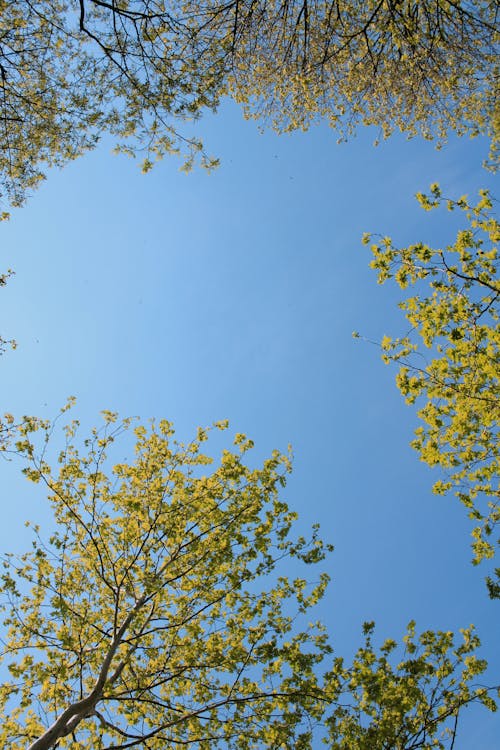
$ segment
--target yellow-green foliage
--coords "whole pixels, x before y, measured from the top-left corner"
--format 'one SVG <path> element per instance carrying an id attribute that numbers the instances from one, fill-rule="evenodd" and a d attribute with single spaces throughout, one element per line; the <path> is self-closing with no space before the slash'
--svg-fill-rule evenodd
<path id="1" fill-rule="evenodd" d="M 227 93 L 242 103 L 248 116 L 262 117 L 280 131 L 306 127 L 323 117 L 345 138 L 359 123 L 377 125 L 386 136 L 395 129 L 443 139 L 448 131 L 488 134 L 494 144 L 498 141 L 500 116 L 497 102 L 496 5 L 488 0 L 471 3 L 460 0 L 405 0 L 399 3 L 392 0 L 343 0 L 335 5 L 318 0 L 274 2 L 199 0 L 195 2 L 134 0 L 124 3 L 95 0 L 0 0 L 0 128 L 1 132 L 0 171 L 4 197 L 15 205 L 43 178 L 46 165 L 62 164 L 94 146 L 102 133 L 109 132 L 118 140 L 117 150 L 143 156 L 143 171 L 149 171 L 156 160 L 168 153 L 181 153 L 187 170 L 198 156 L 207 168 L 217 163 L 204 155 L 202 144 L 188 134 L 186 122 L 195 118 L 206 108 L 214 110 Z"/>
<path id="2" fill-rule="evenodd" d="M 53 427 L 32 421 L 20 425 L 15 449 L 27 459 L 25 474 L 32 481 L 46 486 L 56 527 L 49 540 L 42 540 L 36 527 L 33 550 L 20 557 L 4 557 L 3 592 L 7 599 L 5 660 L 11 677 L 0 688 L 0 744 L 13 750 L 72 747 L 95 749 L 138 744 L 151 750 L 189 743 L 205 748 L 226 740 L 244 747 L 282 746 L 308 731 L 302 720 L 307 711 L 314 715 L 318 689 L 313 669 L 328 649 L 322 628 L 311 625 L 300 633 L 293 621 L 323 594 L 328 578 L 321 573 L 311 587 L 302 578 L 276 574 L 278 564 L 291 557 L 310 565 L 323 559 L 325 550 L 314 528 L 311 540 L 288 538 L 294 515 L 277 495 L 290 469 L 289 457 L 274 452 L 259 468 L 251 468 L 243 462 L 253 443 L 237 434 L 232 450 L 224 450 L 217 466 L 202 450 L 209 431 L 203 430 L 186 446 L 174 441 L 172 425 L 166 421 L 134 428 L 135 456 L 133 462 L 110 465 L 107 452 L 120 434 L 132 430 L 131 422 L 116 423 L 114 414 L 106 413 L 104 429 L 93 432 L 81 453 L 74 444 L 77 424 L 70 425 L 54 471 L 49 467 L 43 441 L 39 455 L 33 441 L 40 429 L 47 436 Z M 212 429 L 223 430 L 228 425 L 221 423 Z"/>
<path id="3" fill-rule="evenodd" d="M 267 2 L 255 9 L 253 3 L 238 3 L 239 17 L 236 36 L 229 33 L 234 62 L 230 80 L 233 92 L 247 107 L 248 114 L 269 117 L 279 131 L 305 127 L 322 116 L 343 135 L 348 135 L 358 123 L 378 125 L 386 136 L 396 129 L 426 137 L 444 136 L 449 129 L 464 133 L 488 132 L 495 140 L 498 136 L 498 123 L 493 122 L 496 110 L 496 11 L 490 2 L 467 3 L 444 0 L 430 3 L 425 0 L 368 0 L 362 2 L 343 0 L 334 4 L 322 1 L 287 0 L 283 2 Z"/>
<path id="4" fill-rule="evenodd" d="M 456 200 L 444 200 L 438 185 L 432 185 L 430 197 L 419 193 L 418 199 L 424 210 L 433 210 L 444 203 L 449 211 L 462 211 L 468 224 L 458 232 L 454 245 L 436 250 L 421 242 L 401 249 L 395 247 L 390 238 L 382 238 L 371 247 L 375 256 L 371 266 L 378 271 L 380 284 L 393 277 L 401 288 L 415 287 L 416 294 L 400 304 L 411 327 L 408 335 L 395 339 L 385 337 L 382 343 L 384 361 L 400 363 L 397 384 L 408 403 L 418 403 L 423 426 L 419 427 L 413 444 L 427 464 L 441 466 L 446 475 L 433 486 L 439 495 L 453 488 L 475 523 L 473 533 L 474 562 L 493 557 L 498 546 L 500 454 L 499 432 L 500 410 L 500 334 L 499 311 L 500 290 L 498 246 L 500 227 L 492 212 L 492 200 L 486 191 L 481 191 L 480 200 L 474 205 L 464 196 Z"/>
<path id="5" fill-rule="evenodd" d="M 103 750 L 133 747 L 156 750 L 180 746 L 208 749 L 314 748 L 321 739 L 332 748 L 351 750 L 452 748 L 459 710 L 473 700 L 495 709 L 490 689 L 474 684 L 487 665 L 473 654 L 480 643 L 471 628 L 463 632 L 462 644 L 456 646 L 452 634 L 426 632 L 417 637 L 411 623 L 402 653 L 391 639 L 377 653 L 371 642 L 372 624 L 365 625 L 366 641 L 350 666 L 329 657 L 332 649 L 320 624 L 308 624 L 308 610 L 324 593 L 328 576 L 316 573 L 314 586 L 298 576 L 300 565 L 321 563 L 327 550 L 314 528 L 310 540 L 290 536 L 295 516 L 279 496 L 291 466 L 288 457 L 275 452 L 256 469 L 247 463 L 253 443 L 240 433 L 216 463 L 202 450 L 211 433 L 226 429 L 228 423 L 218 423 L 186 445 L 176 441 L 171 423 L 163 421 L 145 426 L 106 413 L 103 426 L 77 447 L 77 422 L 68 425 L 64 449 L 54 456 L 55 469 L 48 465 L 54 424 L 24 417 L 18 425 L 10 414 L 4 416 L 0 447 L 23 458 L 25 476 L 48 493 L 55 529 L 47 540 L 35 526 L 32 550 L 20 556 L 4 555 L 1 585 L 4 616 L 2 639 L 3 681 L 0 685 L 0 744 L 13 750 L 50 750 L 56 748 Z M 113 464 L 110 455 L 120 437 L 135 455 L 132 461 Z"/>
<path id="6" fill-rule="evenodd" d="M 472 628 L 461 631 L 461 642 L 456 645 L 453 633 L 427 631 L 415 636 L 415 622 L 410 622 L 403 640 L 404 647 L 400 647 L 391 639 L 386 640 L 377 653 L 372 642 L 374 623 L 365 623 L 365 644 L 358 651 L 351 667 L 344 671 L 341 659 L 327 678 L 332 683 L 338 686 L 338 679 L 345 680 L 344 692 L 337 698 L 334 710 L 327 716 L 328 738 L 326 744 L 333 750 L 451 750 L 455 742 L 459 714 L 461 709 L 472 701 L 478 701 L 491 710 L 496 710 L 496 705 L 488 690 L 474 684 L 486 667 L 486 663 L 475 656 L 474 652 L 479 642 Z"/>

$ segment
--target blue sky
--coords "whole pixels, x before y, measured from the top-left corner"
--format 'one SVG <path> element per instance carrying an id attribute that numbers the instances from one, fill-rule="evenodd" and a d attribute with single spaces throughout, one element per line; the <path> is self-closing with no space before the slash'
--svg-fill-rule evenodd
<path id="1" fill-rule="evenodd" d="M 390 234 L 400 244 L 421 240 L 437 244 L 452 241 L 457 216 L 422 212 L 413 196 L 437 180 L 451 197 L 493 185 L 492 177 L 480 167 L 488 146 L 480 140 L 454 139 L 439 152 L 432 143 L 396 136 L 374 148 L 375 131 L 363 130 L 347 144 L 337 145 L 335 133 L 323 126 L 281 138 L 244 120 L 235 105 L 225 105 L 217 116 L 206 117 L 198 127 L 210 151 L 221 158 L 221 167 L 210 175 L 197 169 L 186 177 L 175 158 L 167 159 L 145 177 L 130 158 L 111 156 L 109 143 L 60 171 L 53 171 L 41 189 L 3 226 L 1 269 L 12 267 L 17 273 L 0 295 L 1 334 L 18 339 L 18 349 L 0 360 L 1 411 L 54 416 L 69 394 L 78 397 L 77 415 L 90 426 L 104 407 L 128 415 L 168 417 L 187 438 L 197 426 L 228 417 L 235 432 L 245 432 L 254 439 L 259 457 L 292 443 L 296 466 L 285 495 L 290 505 L 299 512 L 301 529 L 319 521 L 323 534 L 337 549 L 326 565 L 334 581 L 318 613 L 328 626 L 336 651 L 348 655 L 359 645 L 362 620 L 377 620 L 379 638 L 402 636 L 407 622 L 414 617 L 419 628 L 457 629 L 475 622 L 492 666 L 490 682 L 499 682 L 498 605 L 487 600 L 482 571 L 470 565 L 469 524 L 457 500 L 432 496 L 433 474 L 408 446 L 417 421 L 414 411 L 405 406 L 394 385 L 395 372 L 381 363 L 376 347 L 351 339 L 353 329 L 373 340 L 402 331 L 397 290 L 378 286 L 360 237 L 365 230 Z M 2 549 L 25 543 L 24 519 L 44 513 L 28 484 L 19 481 L 12 466 L 3 464 L 5 517 L 0 534 Z M 498 748 L 499 720 L 470 708 L 454 750 Z"/>

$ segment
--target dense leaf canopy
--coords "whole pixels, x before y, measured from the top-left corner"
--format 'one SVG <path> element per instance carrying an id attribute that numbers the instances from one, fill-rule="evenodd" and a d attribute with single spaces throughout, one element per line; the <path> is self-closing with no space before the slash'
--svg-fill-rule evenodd
<path id="1" fill-rule="evenodd" d="M 276 3 L 251 0 L 183 2 L 159 0 L 134 0 L 108 3 L 104 0 L 3 0 L 0 4 L 0 172 L 4 202 L 20 203 L 41 178 L 47 165 L 62 164 L 95 145 L 100 135 L 108 131 L 117 139 L 119 150 L 144 153 L 143 169 L 168 152 L 182 152 L 188 168 L 198 153 L 207 166 L 215 163 L 204 155 L 201 143 L 190 136 L 188 122 L 229 95 L 242 102 L 248 115 L 262 117 L 281 131 L 307 126 L 319 118 L 326 118 L 344 137 L 359 123 L 375 124 L 386 135 L 396 128 L 428 137 L 444 136 L 447 131 L 499 134 L 499 115 L 495 100 L 498 72 L 495 56 L 497 3 L 492 0 L 380 0 L 328 2 L 313 0 L 286 0 Z"/>
<path id="2" fill-rule="evenodd" d="M 197 438 L 186 445 L 175 441 L 171 423 L 134 426 L 135 459 L 112 465 L 108 455 L 120 435 L 129 451 L 134 448 L 127 436 L 134 425 L 107 412 L 104 426 L 77 448 L 77 423 L 68 426 L 64 449 L 55 455 L 56 471 L 48 465 L 54 425 L 27 418 L 18 425 L 6 414 L 2 438 L 2 450 L 23 456 L 25 475 L 48 492 L 55 528 L 47 540 L 35 526 L 33 548 L 24 555 L 4 555 L 2 582 L 4 625 L 2 657 L 7 670 L 0 686 L 0 741 L 12 750 L 67 748 L 105 750 L 134 747 L 152 750 L 181 746 L 207 748 L 312 748 L 321 740 L 339 750 L 452 748 L 460 709 L 475 700 L 494 710 L 492 691 L 476 683 L 487 664 L 474 654 L 479 642 L 472 629 L 464 630 L 458 644 L 452 633 L 416 632 L 411 622 L 402 648 L 388 639 L 378 652 L 372 644 L 373 623 L 365 624 L 365 641 L 350 666 L 332 653 L 323 627 L 309 622 L 309 609 L 324 593 L 328 576 L 318 573 L 312 585 L 299 575 L 301 566 L 321 563 L 327 550 L 314 527 L 310 540 L 290 534 L 295 517 L 279 494 L 290 468 L 289 458 L 275 452 L 257 469 L 249 465 L 251 441 L 238 434 L 230 450 L 225 448 L 217 465 L 201 450 L 211 431 L 199 429 Z"/>
<path id="3" fill-rule="evenodd" d="M 305 709 L 317 700 L 313 666 L 327 648 L 323 631 L 313 626 L 303 632 L 293 632 L 293 618 L 312 604 L 323 592 L 327 576 L 319 576 L 317 585 L 309 588 L 299 576 L 293 580 L 274 574 L 280 559 L 296 557 L 308 564 L 323 559 L 324 549 L 315 532 L 311 541 L 288 539 L 293 515 L 277 495 L 289 469 L 289 459 L 275 452 L 258 470 L 247 467 L 242 458 L 252 445 L 243 435 L 236 436 L 234 451 L 224 450 L 218 467 L 208 469 L 212 462 L 200 449 L 208 434 L 202 429 L 189 445 L 176 444 L 170 423 L 135 428 L 135 462 L 107 466 L 106 449 L 129 424 L 115 425 L 113 415 L 107 414 L 105 430 L 93 433 L 82 456 L 71 443 L 77 425 L 69 426 L 66 446 L 58 458 L 59 470 L 52 474 L 44 455 L 35 455 L 29 434 L 35 423 L 29 422 L 16 447 L 28 457 L 27 478 L 47 486 L 57 527 L 47 544 L 37 537 L 33 551 L 17 560 L 6 557 L 3 587 L 10 601 L 6 622 L 9 632 L 8 659 L 11 679 L 1 687 L 2 717 L 0 737 L 11 748 L 75 747 L 96 748 L 139 746 L 152 749 L 188 744 L 211 748 L 224 741 L 243 747 L 272 746 L 302 733 Z"/>

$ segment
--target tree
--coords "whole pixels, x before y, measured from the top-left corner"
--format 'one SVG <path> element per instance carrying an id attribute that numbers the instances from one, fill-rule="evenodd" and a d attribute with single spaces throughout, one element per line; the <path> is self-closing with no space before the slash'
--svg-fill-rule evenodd
<path id="1" fill-rule="evenodd" d="M 498 125 L 495 92 L 498 73 L 494 59 L 497 8 L 490 2 L 459 2 L 443 0 L 433 3 L 422 0 L 370 0 L 366 3 L 293 1 L 265 5 L 257 32 L 245 29 L 238 39 L 232 90 L 247 105 L 247 112 L 269 117 L 280 131 L 304 127 L 319 117 L 324 117 L 345 136 L 359 123 L 377 125 L 385 137 L 397 128 L 411 135 L 419 133 L 426 137 L 444 137 L 450 129 L 462 133 L 488 132 L 493 137 Z M 253 2 L 247 6 L 251 25 L 254 20 Z"/>
<path id="2" fill-rule="evenodd" d="M 47 165 L 62 164 L 95 146 L 102 133 L 111 133 L 118 141 L 118 149 L 131 153 L 144 152 L 144 169 L 169 152 L 183 152 L 187 168 L 199 153 L 207 167 L 216 163 L 205 156 L 201 142 L 186 135 L 186 123 L 207 108 L 214 109 L 228 93 L 244 105 L 247 115 L 266 118 L 280 131 L 306 127 L 318 118 L 325 118 L 345 137 L 360 123 L 378 125 L 386 136 L 396 127 L 410 134 L 444 137 L 448 131 L 490 134 L 494 141 L 498 138 L 500 117 L 496 103 L 497 64 L 495 60 L 497 5 L 493 0 L 437 0 L 379 0 L 327 3 L 308 0 L 257 3 L 253 0 L 181 2 L 158 0 L 133 0 L 126 2 L 99 0 L 14 0 L 0 5 L 0 113 L 3 146 L 0 150 L 0 169 L 4 198 L 17 205 L 40 180 Z"/>
<path id="3" fill-rule="evenodd" d="M 47 485 L 57 527 L 47 543 L 36 539 L 33 551 L 17 560 L 7 558 L 3 583 L 9 602 L 6 623 L 10 629 L 7 652 L 12 679 L 1 687 L 3 718 L 0 736 L 11 748 L 93 747 L 160 747 L 190 744 L 206 747 L 224 740 L 265 744 L 281 744 L 283 736 L 300 743 L 302 716 L 316 695 L 313 667 L 326 648 L 324 632 L 315 628 L 292 634 L 293 619 L 282 612 L 282 601 L 294 600 L 302 613 L 324 592 L 326 575 L 308 591 L 303 580 L 275 576 L 276 565 L 282 558 L 297 558 L 309 564 L 323 559 L 324 549 L 314 530 L 312 540 L 288 540 L 293 515 L 276 495 L 289 469 L 289 458 L 275 453 L 258 470 L 244 466 L 242 458 L 252 445 L 243 435 L 236 436 L 236 451 L 223 453 L 219 467 L 204 475 L 211 460 L 199 451 L 208 434 L 203 429 L 189 446 L 173 443 L 171 425 L 164 420 L 150 430 L 136 426 L 135 463 L 114 465 L 106 476 L 106 449 L 130 423 L 114 426 L 114 416 L 107 413 L 104 431 L 93 433 L 83 457 L 71 443 L 77 424 L 68 427 L 66 447 L 59 456 L 60 470 L 53 476 L 43 454 L 37 458 L 28 432 L 41 425 L 28 423 L 16 447 L 30 460 L 25 474 L 32 480 Z M 263 576 L 270 582 L 266 591 L 257 584 Z"/>
<path id="4" fill-rule="evenodd" d="M 219 101 L 220 89 L 208 55 L 196 61 L 195 51 L 184 35 L 169 34 L 168 14 L 148 2 L 119 6 L 119 12 L 112 13 L 116 4 L 47 0 L 15 0 L 1 3 L 0 22 L 0 99 L 2 138 L 0 165 L 4 195 L 14 206 L 22 203 L 26 193 L 42 180 L 44 166 L 61 165 L 95 146 L 101 134 L 110 132 L 119 139 L 135 136 L 136 147 L 159 155 L 176 148 L 184 139 L 175 132 L 172 122 L 193 118 L 201 107 L 213 106 Z M 192 140 L 187 145 L 188 160 L 200 146 Z"/>
<path id="5" fill-rule="evenodd" d="M 472 205 L 465 195 L 457 200 L 444 200 L 438 184 L 431 186 L 431 196 L 417 195 L 424 210 L 434 209 L 445 203 L 449 211 L 462 210 L 467 218 L 468 227 L 458 232 L 455 243 L 443 249 L 434 249 L 420 242 L 398 250 L 387 236 L 372 245 L 374 259 L 371 264 L 378 272 L 379 284 L 393 278 L 402 289 L 414 285 L 417 293 L 399 304 L 411 327 L 409 333 L 400 338 L 383 337 L 383 360 L 400 364 L 397 383 L 408 404 L 421 404 L 418 413 L 424 424 L 417 429 L 413 444 L 424 462 L 444 469 L 445 477 L 434 484 L 434 491 L 440 495 L 453 488 L 476 525 L 472 532 L 475 563 L 494 556 L 499 546 L 500 499 L 500 326 L 499 308 L 500 292 L 498 242 L 500 238 L 500 225 L 492 214 L 492 200 L 486 191 L 481 191 L 479 203 Z M 489 577 L 488 585 L 491 596 L 500 597 L 500 587 Z M 365 242 L 370 242 L 370 235 L 366 235 Z M 499 577 L 500 568 L 494 572 Z"/>
<path id="6" fill-rule="evenodd" d="M 327 683 L 338 685 L 339 673 L 343 676 L 346 688 L 342 696 L 335 695 L 336 702 L 331 712 L 327 712 L 328 746 L 335 750 L 453 750 L 461 711 L 472 701 L 478 701 L 491 710 L 497 710 L 488 688 L 477 686 L 471 689 L 468 683 L 476 678 L 487 666 L 472 653 L 480 643 L 472 629 L 462 630 L 462 643 L 455 645 L 453 633 L 427 631 L 415 637 L 415 622 L 410 622 L 407 634 L 403 637 L 404 649 L 398 649 L 396 642 L 391 639 L 386 640 L 377 652 L 372 643 L 373 623 L 364 623 L 365 643 L 358 651 L 352 665 L 347 670 L 335 663 L 333 672 L 327 675 Z"/>
<path id="7" fill-rule="evenodd" d="M 331 650 L 321 625 L 297 626 L 325 590 L 328 576 L 320 574 L 315 585 L 284 575 L 279 566 L 285 563 L 288 573 L 298 565 L 322 562 L 327 550 L 314 527 L 311 540 L 290 538 L 295 515 L 278 496 L 290 467 L 289 458 L 275 452 L 257 469 L 243 463 L 252 443 L 244 435 L 236 435 L 232 450 L 224 450 L 217 466 L 201 451 L 210 431 L 199 429 L 196 439 L 187 445 L 175 442 L 170 422 L 135 427 L 135 460 L 111 466 L 107 454 L 118 437 L 129 435 L 133 424 L 106 413 L 103 429 L 93 431 L 81 454 L 76 445 L 76 421 L 66 429 L 66 445 L 57 458 L 59 469 L 53 472 L 47 461 L 54 424 L 26 418 L 16 426 L 11 415 L 6 415 L 2 450 L 23 456 L 26 476 L 48 490 L 55 527 L 47 541 L 35 526 L 33 548 L 22 556 L 4 555 L 2 581 L 6 634 L 2 656 L 10 674 L 0 686 L 0 740 L 13 750 L 149 748 L 192 746 L 199 748 L 311 748 L 315 728 L 331 748 L 452 748 L 458 714 L 465 705 L 476 700 L 493 709 L 495 705 L 488 689 L 473 684 L 487 665 L 474 654 L 479 642 L 471 630 L 463 632 L 463 643 L 456 647 L 451 633 L 424 633 L 417 638 L 411 623 L 402 660 L 394 669 L 389 662 L 396 642 L 387 640 L 378 656 L 371 643 L 373 624 L 365 625 L 366 642 L 350 668 L 337 657 L 322 679 L 319 668 Z"/>

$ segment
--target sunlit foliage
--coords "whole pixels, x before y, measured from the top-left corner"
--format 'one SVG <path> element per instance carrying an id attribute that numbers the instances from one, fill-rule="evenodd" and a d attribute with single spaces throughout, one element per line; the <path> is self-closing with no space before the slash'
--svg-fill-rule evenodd
<path id="1" fill-rule="evenodd" d="M 258 468 L 252 469 L 242 461 L 252 445 L 243 435 L 236 435 L 234 450 L 224 450 L 217 468 L 201 450 L 209 432 L 200 429 L 196 439 L 185 445 L 176 443 L 169 422 L 135 427 L 135 460 L 110 467 L 105 453 L 122 432 L 131 429 L 131 423 L 115 423 L 114 415 L 107 414 L 104 430 L 94 431 L 81 454 L 73 444 L 77 425 L 70 425 L 55 473 L 49 467 L 45 450 L 37 454 L 31 436 L 40 423 L 22 425 L 16 448 L 29 460 L 25 472 L 30 480 L 46 485 L 56 526 L 48 542 L 35 533 L 34 549 L 20 558 L 6 557 L 2 584 L 7 603 L 8 645 L 4 654 L 11 677 L 0 690 L 3 709 L 0 734 L 4 746 L 23 748 L 140 746 L 153 749 L 192 743 L 200 747 L 216 746 L 224 740 L 242 747 L 270 746 L 301 737 L 304 713 L 318 701 L 314 666 L 328 648 L 322 629 L 311 626 L 300 633 L 293 621 L 323 594 L 327 579 L 321 574 L 312 588 L 302 578 L 276 574 L 278 563 L 295 558 L 309 565 L 325 557 L 315 529 L 311 540 L 290 540 L 289 534 L 294 515 L 277 496 L 289 470 L 289 458 L 276 452 Z"/>
<path id="2" fill-rule="evenodd" d="M 121 152 L 142 153 L 145 172 L 166 153 L 181 153 L 188 169 L 198 155 L 206 166 L 214 166 L 187 124 L 205 109 L 214 109 L 228 93 L 243 104 L 247 115 L 263 118 L 280 131 L 306 127 L 323 117 L 345 137 L 360 123 L 377 125 L 385 136 L 395 129 L 441 138 L 449 131 L 487 134 L 495 141 L 500 130 L 496 91 L 498 73 L 495 52 L 498 4 L 489 0 L 436 0 L 380 0 L 328 2 L 313 0 L 284 0 L 277 3 L 249 0 L 184 2 L 160 0 L 134 0 L 108 3 L 104 0 L 1 0 L 0 5 L 0 174 L 4 201 L 19 205 L 27 193 L 42 179 L 47 165 L 62 164 L 95 146 L 101 134 L 112 133 Z"/>
<path id="3" fill-rule="evenodd" d="M 378 272 L 379 284 L 393 278 L 402 289 L 414 287 L 416 293 L 400 304 L 411 327 L 404 337 L 393 339 L 387 336 L 382 340 L 383 360 L 400 364 L 397 383 L 408 404 L 418 403 L 423 426 L 419 427 L 413 444 L 425 463 L 443 468 L 445 476 L 434 484 L 435 493 L 442 494 L 453 489 L 467 509 L 475 525 L 472 533 L 475 563 L 494 556 L 499 544 L 498 531 L 500 520 L 500 322 L 500 290 L 498 246 L 500 227 L 492 212 L 493 202 L 484 190 L 475 206 L 464 196 L 456 200 L 445 200 L 438 185 L 432 185 L 430 197 L 419 193 L 418 200 L 426 211 L 445 204 L 449 211 L 462 211 L 468 225 L 459 231 L 453 245 L 437 249 L 420 242 L 401 249 L 394 246 L 391 238 L 380 238 L 372 247 L 374 258 L 372 265 Z M 500 592 L 490 578 L 490 594 L 499 596 Z M 368 234 L 364 241 L 371 242 Z"/>
<path id="4" fill-rule="evenodd" d="M 54 528 L 48 540 L 35 525 L 33 547 L 23 555 L 3 555 L 3 670 L 0 688 L 0 741 L 12 750 L 70 748 L 105 750 L 134 747 L 155 750 L 179 746 L 202 748 L 313 748 L 322 740 L 331 748 L 370 749 L 452 748 L 460 709 L 475 700 L 494 710 L 492 691 L 475 683 L 487 665 L 474 654 L 479 642 L 470 628 L 456 646 L 452 633 L 424 633 L 417 637 L 412 622 L 401 650 L 391 639 L 378 652 L 372 644 L 373 624 L 365 625 L 366 641 L 351 666 L 334 657 L 323 627 L 309 622 L 309 610 L 325 592 L 327 576 L 318 572 L 312 585 L 299 575 L 301 566 L 321 563 L 327 550 L 314 526 L 310 540 L 291 537 L 295 515 L 279 495 L 291 466 L 288 457 L 275 452 L 257 468 L 250 467 L 252 442 L 240 433 L 216 463 L 203 452 L 204 442 L 228 426 L 221 422 L 186 444 L 175 441 L 172 424 L 163 421 L 145 426 L 127 420 L 120 422 L 108 411 L 103 425 L 78 447 L 78 423 L 68 425 L 64 449 L 52 456 L 53 423 L 26 418 L 16 425 L 12 415 L 5 415 L 1 446 L 5 454 L 22 458 L 25 476 L 48 494 Z M 118 439 L 135 456 L 131 462 L 111 463 Z"/>
<path id="5" fill-rule="evenodd" d="M 346 689 L 337 699 L 333 712 L 327 716 L 326 722 L 329 732 L 327 745 L 335 750 L 452 750 L 456 739 L 460 712 L 471 702 L 479 702 L 491 710 L 497 710 L 489 688 L 474 683 L 487 665 L 473 654 L 480 642 L 471 628 L 462 631 L 461 643 L 456 644 L 452 632 L 427 632 L 415 635 L 415 622 L 410 622 L 401 648 L 391 639 L 386 640 L 377 652 L 373 645 L 373 623 L 366 623 L 364 627 L 366 642 L 358 651 L 351 667 L 343 672 L 338 663 L 328 679 L 335 684 L 344 677 Z"/>

